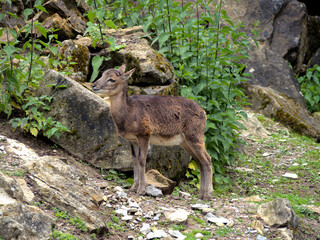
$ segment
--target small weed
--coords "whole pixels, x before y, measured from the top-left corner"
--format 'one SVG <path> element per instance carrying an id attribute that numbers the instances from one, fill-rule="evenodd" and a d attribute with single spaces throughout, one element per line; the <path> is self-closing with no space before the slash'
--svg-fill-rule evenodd
<path id="1" fill-rule="evenodd" d="M 70 219 L 70 217 L 67 213 L 65 210 L 65 212 L 60 210 L 61 209 L 59 209 L 55 207 L 53 207 L 53 211 L 55 212 L 55 216 L 60 219 L 64 219 L 66 220 Z"/>
<path id="2" fill-rule="evenodd" d="M 50 237 L 51 240 L 53 239 L 56 240 L 80 240 L 77 237 L 69 233 L 63 233 L 59 231 L 56 230 L 55 229 Z"/>
<path id="3" fill-rule="evenodd" d="M 112 215 L 111 218 L 112 222 L 115 223 L 119 223 L 119 217 Z"/>
<path id="4" fill-rule="evenodd" d="M 89 230 L 87 226 L 85 224 L 83 220 L 77 217 L 75 218 L 70 218 L 70 220 L 68 222 L 73 225 L 77 228 L 84 232 L 87 232 Z"/>
<path id="5" fill-rule="evenodd" d="M 184 225 L 173 225 L 169 227 L 174 230 L 182 231 L 186 230 L 186 226 Z"/>
<path id="6" fill-rule="evenodd" d="M 229 234 L 234 232 L 234 230 L 227 227 L 220 227 L 215 233 L 216 235 L 220 237 L 224 237 L 228 235 Z"/>
<path id="7" fill-rule="evenodd" d="M 11 176 L 24 177 L 26 172 L 27 171 L 18 171 L 20 170 L 15 171 L 11 172 L 13 171 L 1 170 L 0 171 L 9 176 Z"/>

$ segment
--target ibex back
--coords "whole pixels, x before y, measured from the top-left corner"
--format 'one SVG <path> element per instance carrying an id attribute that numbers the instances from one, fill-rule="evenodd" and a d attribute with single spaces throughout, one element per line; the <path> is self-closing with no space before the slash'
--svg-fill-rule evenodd
<path id="1" fill-rule="evenodd" d="M 140 95 L 128 96 L 128 80 L 135 69 L 125 72 L 126 65 L 122 65 L 118 70 L 114 69 L 110 69 L 104 72 L 100 79 L 95 82 L 92 87 L 93 91 L 101 95 L 107 95 L 110 99 L 110 112 L 117 129 L 118 134 L 123 138 L 128 140 L 131 144 L 132 155 L 134 170 L 134 182 L 132 189 L 139 194 L 145 194 L 146 183 L 145 178 L 145 174 L 146 156 L 149 144 L 169 146 L 170 145 L 181 145 L 197 162 L 200 168 L 200 176 L 201 180 L 200 191 L 200 198 L 205 199 L 209 199 L 213 190 L 212 185 L 212 179 L 211 158 L 206 151 L 204 141 L 204 135 L 206 123 L 206 115 L 204 110 L 195 102 L 189 99 L 181 97 Z"/>

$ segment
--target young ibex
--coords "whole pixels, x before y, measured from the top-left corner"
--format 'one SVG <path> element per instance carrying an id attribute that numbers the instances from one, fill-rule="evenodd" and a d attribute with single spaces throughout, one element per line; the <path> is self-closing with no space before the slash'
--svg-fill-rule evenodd
<path id="1" fill-rule="evenodd" d="M 189 99 L 181 97 L 140 95 L 128 96 L 128 81 L 135 69 L 125 72 L 126 65 L 122 65 L 118 70 L 114 69 L 110 69 L 104 72 L 100 79 L 95 82 L 92 87 L 94 92 L 100 95 L 107 95 L 110 99 L 110 112 L 117 129 L 118 134 L 123 138 L 128 140 L 131 144 L 132 155 L 134 170 L 134 182 L 132 189 L 139 194 L 145 194 L 145 189 L 147 185 L 145 179 L 145 174 L 146 156 L 149 144 L 168 146 L 173 145 L 181 145 L 197 162 L 200 168 L 200 176 L 201 180 L 200 191 L 200 198 L 205 199 L 209 199 L 213 191 L 212 184 L 212 177 L 211 158 L 205 150 L 204 135 L 206 123 L 206 115 L 204 110 L 195 102 Z"/>

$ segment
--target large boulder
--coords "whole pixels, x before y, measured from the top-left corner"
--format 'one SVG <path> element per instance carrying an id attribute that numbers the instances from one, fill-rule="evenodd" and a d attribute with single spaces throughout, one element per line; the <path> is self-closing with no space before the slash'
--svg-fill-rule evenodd
<path id="1" fill-rule="evenodd" d="M 108 105 L 105 101 L 70 78 L 65 77 L 54 71 L 50 70 L 44 75 L 44 82 L 38 90 L 37 95 L 43 95 L 45 94 L 54 97 L 50 105 L 51 109 L 49 115 L 70 129 L 70 133 L 64 133 L 59 139 L 53 138 L 52 140 L 72 154 L 86 161 L 99 168 L 125 170 L 133 170 L 130 147 L 128 142 L 118 137 L 117 133 L 110 114 Z M 153 168 L 158 170 L 167 177 L 172 179 L 179 180 L 184 174 L 190 159 L 189 155 L 179 146 L 167 147 L 154 146 L 149 149 L 147 160 L 147 169 Z M 46 86 L 53 83 L 56 87 L 47 88 Z M 58 88 L 61 84 L 66 85 L 68 88 Z"/>
<path id="2" fill-rule="evenodd" d="M 86 185 L 86 175 L 80 170 L 68 165 L 56 157 L 44 156 L 37 159 L 29 161 L 23 165 L 23 169 L 27 172 L 28 182 L 42 199 L 63 211 L 65 211 L 72 217 L 82 219 L 90 230 L 105 229 L 105 220 L 102 214 L 99 214 L 99 207 L 103 200 L 103 196 L 101 194 L 91 187 Z"/>
<path id="3" fill-rule="evenodd" d="M 265 45 L 262 45 L 258 48 L 252 48 L 249 54 L 251 58 L 247 62 L 247 70 L 252 76 L 249 81 L 249 85 L 259 85 L 263 87 L 269 87 L 286 96 L 289 98 L 294 100 L 301 105 L 305 107 L 305 100 L 303 96 L 300 91 L 300 87 L 294 73 L 283 58 L 276 53 L 269 49 L 269 47 Z"/>
<path id="4" fill-rule="evenodd" d="M 251 85 L 246 87 L 246 93 L 254 109 L 268 117 L 272 118 L 278 121 L 283 123 L 290 128 L 298 133 L 307 135 L 312 137 L 320 141 L 320 122 L 318 121 L 312 116 L 310 114 L 305 107 L 287 96 L 278 92 L 272 88 L 259 86 L 260 85 Z"/>
<path id="5" fill-rule="evenodd" d="M 53 28 L 58 29 L 57 33 L 60 40 L 73 39 L 79 34 L 83 34 L 87 28 L 86 19 L 82 16 L 88 12 L 90 8 L 86 1 L 82 1 L 72 0 L 73 1 L 65 0 L 48 0 L 43 5 L 47 12 L 40 11 L 36 14 L 35 18 L 41 22 L 43 22 L 43 26 L 48 29 Z"/>
<path id="6" fill-rule="evenodd" d="M 115 30 L 106 30 L 106 35 L 115 39 L 116 45 L 122 45 L 126 46 L 117 51 L 110 52 L 110 50 L 106 49 L 111 54 L 111 60 L 105 63 L 102 67 L 101 71 L 121 65 L 125 61 L 129 70 L 135 66 L 136 70 L 133 76 L 133 80 L 130 84 L 139 86 L 162 85 L 170 85 L 172 84 L 177 87 L 176 84 L 177 80 L 173 72 L 173 68 L 169 61 L 150 47 L 149 40 L 144 38 L 145 34 L 140 26 L 130 28 Z"/>
<path id="7" fill-rule="evenodd" d="M 40 240 L 45 240 L 49 239 L 52 233 L 52 229 L 53 219 L 46 214 L 40 209 L 36 207 L 18 203 L 9 204 L 0 206 L 0 235 L 2 239 Z"/>
<path id="8" fill-rule="evenodd" d="M 258 216 L 264 220 L 269 226 L 276 227 L 287 227 L 291 229 L 295 229 L 297 228 L 299 224 L 299 220 L 297 216 L 295 214 L 288 199 L 283 199 L 279 198 L 269 202 L 260 205 L 257 210 Z"/>
<path id="9" fill-rule="evenodd" d="M 91 55 L 88 46 L 83 41 L 77 40 L 73 40 L 69 39 L 62 42 L 61 46 L 59 48 L 59 53 L 62 59 L 60 59 L 66 62 L 66 64 L 64 64 L 60 65 L 60 69 L 72 69 L 72 72 L 70 76 L 73 79 L 79 82 L 86 82 L 88 77 L 91 59 Z"/>

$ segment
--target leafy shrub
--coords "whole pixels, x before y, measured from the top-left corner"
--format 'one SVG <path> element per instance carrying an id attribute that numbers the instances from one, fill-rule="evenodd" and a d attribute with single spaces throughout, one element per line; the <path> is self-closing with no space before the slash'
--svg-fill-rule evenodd
<path id="1" fill-rule="evenodd" d="M 110 21 L 119 27 L 129 27 L 141 24 L 147 36 L 151 36 L 153 40 L 152 45 L 161 53 L 170 60 L 180 81 L 181 95 L 197 101 L 207 111 L 207 120 L 206 143 L 208 152 L 212 158 L 214 181 L 219 184 L 229 184 L 230 180 L 224 176 L 225 166 L 231 164 L 237 156 L 236 148 L 240 142 L 237 136 L 237 131 L 243 126 L 237 121 L 246 115 L 241 111 L 241 107 L 245 101 L 244 95 L 239 86 L 241 82 L 246 81 L 247 75 L 243 73 L 245 66 L 242 62 L 242 58 L 248 58 L 247 52 L 249 45 L 248 38 L 245 33 L 240 31 L 242 24 L 234 24 L 223 9 L 222 0 L 215 4 L 211 1 L 181 2 L 166 0 L 144 0 L 133 4 L 129 1 L 118 0 L 106 5 L 104 0 L 97 0 L 89 3 L 97 2 L 100 15 L 105 17 L 99 22 Z M 213 14 L 208 4 L 214 5 L 215 10 Z"/>
<path id="2" fill-rule="evenodd" d="M 1 53 L 0 70 L 0 111 L 10 116 L 12 112 L 12 107 L 21 108 L 25 113 L 26 117 L 13 119 L 11 122 L 14 128 L 18 126 L 36 136 L 42 130 L 45 136 L 50 137 L 54 135 L 58 138 L 62 132 L 69 130 L 61 124 L 49 118 L 44 117 L 43 112 L 50 110 L 46 103 L 52 99 L 46 95 L 39 98 L 34 97 L 33 93 L 38 87 L 48 66 L 52 68 L 57 67 L 61 62 L 55 58 L 40 56 L 44 50 L 49 51 L 52 56 L 59 56 L 58 52 L 58 48 L 55 43 L 60 43 L 57 39 L 58 35 L 54 34 L 55 30 L 47 30 L 37 21 L 32 20 L 28 22 L 28 18 L 32 17 L 35 11 L 46 11 L 41 5 L 43 1 L 37 0 L 34 4 L 33 8 L 25 8 L 23 16 L 27 24 L 17 32 L 17 30 L 6 27 L 0 29 L 0 36 L 7 36 L 7 41 L 1 42 L 0 55 Z M 11 17 L 20 18 L 9 12 L 5 14 L 0 14 L 0 20 L 5 22 Z M 42 36 L 42 38 L 35 39 L 34 36 L 36 29 Z M 18 40 L 23 37 L 26 41 L 22 43 Z M 15 39 L 9 41 L 9 34 Z M 22 49 L 18 46 L 23 44 Z"/>
<path id="3" fill-rule="evenodd" d="M 310 112 L 316 112 L 320 111 L 320 66 L 316 65 L 315 65 L 311 68 L 307 69 L 306 73 L 305 75 L 298 78 L 299 83 L 301 88 L 301 91 L 304 96 L 305 97 L 307 106 Z"/>

